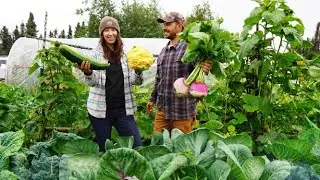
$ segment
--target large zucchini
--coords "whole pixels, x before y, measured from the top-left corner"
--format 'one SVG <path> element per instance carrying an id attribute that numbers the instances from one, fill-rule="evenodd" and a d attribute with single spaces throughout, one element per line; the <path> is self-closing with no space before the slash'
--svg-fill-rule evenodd
<path id="1" fill-rule="evenodd" d="M 109 65 L 110 64 L 106 61 L 99 61 L 82 54 L 78 52 L 73 48 L 67 45 L 59 43 L 54 44 L 59 48 L 60 53 L 67 59 L 72 62 L 79 64 L 80 64 L 84 61 L 88 61 L 90 64 L 91 69 L 96 70 L 101 70 L 106 69 Z"/>

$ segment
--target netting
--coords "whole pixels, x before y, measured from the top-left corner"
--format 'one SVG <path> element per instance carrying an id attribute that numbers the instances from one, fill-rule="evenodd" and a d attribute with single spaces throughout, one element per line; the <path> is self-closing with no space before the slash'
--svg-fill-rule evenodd
<path id="1" fill-rule="evenodd" d="M 5 79 L 6 83 L 10 84 L 19 85 L 24 85 L 28 87 L 32 86 L 37 84 L 37 79 L 39 72 L 39 70 L 35 72 L 31 75 L 28 75 L 28 71 L 36 55 L 37 51 L 43 48 L 43 41 L 35 39 L 27 38 L 19 38 L 13 45 L 10 51 L 7 62 L 7 67 Z M 129 50 L 134 46 L 140 46 L 144 47 L 150 51 L 155 57 L 159 54 L 168 41 L 167 39 L 137 38 L 123 38 L 124 44 L 124 50 L 125 52 Z M 87 55 L 88 56 L 98 60 L 103 60 L 101 48 L 98 47 L 99 42 L 99 38 L 76 38 L 74 39 L 48 39 L 51 40 L 57 40 L 64 43 L 80 46 L 92 48 L 92 50 L 81 49 L 77 48 L 78 51 Z M 144 72 L 143 77 L 145 84 L 149 84 L 153 81 L 155 73 L 155 63 L 149 70 Z M 80 80 L 84 80 L 82 74 L 76 67 L 74 70 L 77 78 Z M 51 46 L 49 42 L 46 42 L 46 48 Z"/>

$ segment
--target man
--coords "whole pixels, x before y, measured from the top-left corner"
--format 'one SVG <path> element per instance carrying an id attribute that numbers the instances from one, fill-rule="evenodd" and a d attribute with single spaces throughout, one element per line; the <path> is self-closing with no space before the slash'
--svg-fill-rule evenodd
<path id="1" fill-rule="evenodd" d="M 163 23 L 164 38 L 170 39 L 168 43 L 162 50 L 157 59 L 157 69 L 154 88 L 148 103 L 147 106 L 147 111 L 150 115 L 155 104 L 157 104 L 158 111 L 157 109 L 154 125 L 154 131 L 161 132 L 164 128 L 170 131 L 175 128 L 179 128 L 182 132 L 187 133 L 191 131 L 195 120 L 196 112 L 196 99 L 190 96 L 185 98 L 181 98 L 175 95 L 173 85 L 176 79 L 183 77 L 187 78 L 194 68 L 194 64 L 185 64 L 181 62 L 181 60 L 186 50 L 187 45 L 185 42 L 181 42 L 178 36 L 178 33 L 182 32 L 185 26 L 184 18 L 180 13 L 174 12 L 170 12 L 165 17 L 157 19 L 158 23 Z M 206 61 L 201 66 L 205 73 L 210 72 L 210 63 Z"/>

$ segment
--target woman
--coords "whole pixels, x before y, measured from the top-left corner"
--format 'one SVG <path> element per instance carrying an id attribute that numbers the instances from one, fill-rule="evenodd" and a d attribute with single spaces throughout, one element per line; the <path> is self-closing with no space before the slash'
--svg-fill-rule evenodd
<path id="1" fill-rule="evenodd" d="M 133 116 L 135 108 L 135 104 L 131 84 L 141 84 L 140 72 L 139 75 L 135 73 L 130 69 L 129 69 L 126 56 L 123 51 L 123 44 L 120 35 L 120 28 L 117 20 L 111 17 L 107 16 L 101 20 L 99 29 L 100 39 L 100 43 L 104 53 L 104 57 L 111 65 L 105 70 L 91 70 L 89 62 L 83 62 L 79 68 L 85 75 L 85 82 L 91 86 L 87 105 L 89 116 L 91 123 L 95 132 L 97 142 L 101 151 L 105 151 L 105 143 L 106 139 L 110 139 L 111 135 L 112 126 L 114 126 L 118 132 L 120 136 L 134 136 L 134 142 L 133 146 L 136 147 L 141 145 L 141 138 Z"/>

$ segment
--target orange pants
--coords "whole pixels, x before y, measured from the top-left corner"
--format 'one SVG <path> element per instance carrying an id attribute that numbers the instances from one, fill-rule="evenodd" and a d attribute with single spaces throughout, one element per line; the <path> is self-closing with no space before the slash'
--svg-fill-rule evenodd
<path id="1" fill-rule="evenodd" d="M 157 132 L 162 132 L 164 127 L 166 129 L 170 132 L 172 129 L 176 128 L 180 130 L 185 133 L 191 132 L 192 131 L 195 120 L 194 116 L 187 119 L 173 120 L 171 120 L 165 119 L 164 114 L 164 112 L 158 110 L 156 114 L 155 120 L 154 123 L 154 131 Z"/>

